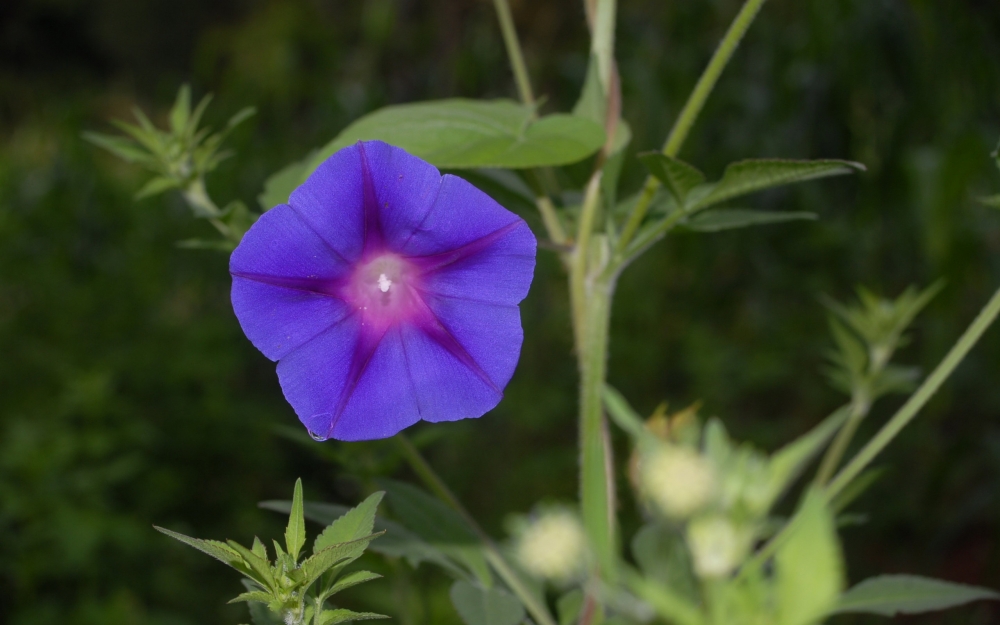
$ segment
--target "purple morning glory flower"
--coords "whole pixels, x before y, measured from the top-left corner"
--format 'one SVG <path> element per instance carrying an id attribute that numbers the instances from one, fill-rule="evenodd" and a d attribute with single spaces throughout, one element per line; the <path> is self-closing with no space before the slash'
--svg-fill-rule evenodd
<path id="1" fill-rule="evenodd" d="M 262 353 L 275 362 L 283 393 L 315 439 L 365 440 L 388 437 L 422 419 L 433 423 L 480 416 L 497 405 L 516 365 L 523 337 L 518 304 L 527 294 L 534 270 L 536 240 L 525 222 L 461 178 L 446 174 L 402 149 L 372 140 L 340 150 L 323 163 L 284 203 L 264 213 L 244 237 L 230 259 L 233 307 L 245 334 Z"/>

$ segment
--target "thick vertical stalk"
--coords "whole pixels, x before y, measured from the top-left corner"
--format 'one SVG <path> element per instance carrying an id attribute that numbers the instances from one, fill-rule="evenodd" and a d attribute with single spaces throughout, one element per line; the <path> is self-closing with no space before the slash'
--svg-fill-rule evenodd
<path id="1" fill-rule="evenodd" d="M 580 371 L 581 509 L 585 525 L 601 575 L 608 581 L 614 580 L 617 557 L 617 532 L 615 520 L 615 502 L 614 475 L 607 423 L 603 412 L 602 393 L 605 384 L 611 307 L 614 287 L 614 282 L 595 281 L 585 294 L 586 300 L 581 335 L 583 351 L 580 355 Z"/>

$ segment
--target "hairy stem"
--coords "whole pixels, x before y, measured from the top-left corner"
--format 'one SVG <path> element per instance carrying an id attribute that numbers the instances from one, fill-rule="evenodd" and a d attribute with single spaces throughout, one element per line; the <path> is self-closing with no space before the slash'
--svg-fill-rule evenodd
<path id="1" fill-rule="evenodd" d="M 960 363 L 1000 313 L 1000 290 L 998 290 L 989 301 L 937 367 L 925 380 L 917 390 L 883 427 L 834 478 L 826 490 L 827 499 L 831 498 L 841 491 L 868 466 L 868 465 L 899 433 L 916 415 Z"/>
<path id="2" fill-rule="evenodd" d="M 688 98 L 665 141 L 663 153 L 672 157 L 678 154 L 703 107 L 722 73 L 749 27 L 766 0 L 747 0 L 733 21 Z M 659 183 L 654 177 L 648 176 L 642 195 L 630 215 L 619 240 L 618 251 L 624 251 L 646 216 L 651 201 Z"/>
<path id="3" fill-rule="evenodd" d="M 443 502 L 460 514 L 476 533 L 481 542 L 485 557 L 510 590 L 516 594 L 538 625 L 557 625 L 546 607 L 537 600 L 517 574 L 506 561 L 493 541 L 477 523 L 407 437 L 398 433 L 395 438 L 402 452 L 403 457 L 428 488 Z"/>
<path id="4" fill-rule="evenodd" d="M 614 581 L 618 550 L 617 546 L 616 511 L 614 475 L 609 433 L 603 409 L 603 389 L 605 384 L 611 307 L 614 284 L 596 280 L 588 290 L 582 330 L 582 353 L 580 357 L 581 387 L 580 392 L 581 496 L 581 509 L 585 527 L 595 553 L 600 573 L 607 581 Z"/>

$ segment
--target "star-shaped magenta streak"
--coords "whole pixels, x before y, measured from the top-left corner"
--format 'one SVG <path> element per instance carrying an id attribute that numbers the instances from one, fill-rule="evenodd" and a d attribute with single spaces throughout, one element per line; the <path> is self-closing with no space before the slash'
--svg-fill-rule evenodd
<path id="1" fill-rule="evenodd" d="M 523 338 L 518 305 L 526 296 L 534 270 L 536 240 L 525 222 L 460 177 L 441 174 L 435 167 L 393 146 L 373 140 L 345 148 L 331 156 L 291 196 L 288 204 L 278 205 L 261 216 L 234 251 L 230 261 L 233 306 L 245 334 L 262 353 L 275 362 L 283 393 L 315 439 L 365 440 L 388 437 L 422 419 L 433 422 L 479 417 L 497 405 L 515 368 Z"/>

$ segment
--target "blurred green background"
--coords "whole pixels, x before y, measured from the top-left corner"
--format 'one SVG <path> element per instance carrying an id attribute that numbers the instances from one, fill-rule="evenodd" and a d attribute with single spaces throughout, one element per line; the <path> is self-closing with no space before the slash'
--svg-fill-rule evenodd
<path id="1" fill-rule="evenodd" d="M 483 0 L 7 0 L 0 4 L 0 623 L 80 625 L 235 623 L 247 621 L 245 607 L 223 605 L 240 588 L 235 574 L 152 531 L 153 523 L 207 538 L 278 536 L 281 519 L 256 508 L 257 500 L 289 497 L 295 476 L 305 478 L 307 498 L 355 503 L 375 465 L 385 460 L 396 477 L 410 477 L 392 464 L 391 444 L 302 443 L 287 433 L 301 431 L 278 387 L 273 366 L 245 340 L 230 309 L 225 255 L 175 248 L 174 241 L 210 234 L 174 196 L 132 202 L 146 175 L 80 140 L 84 130 L 109 131 L 108 120 L 139 104 L 161 122 L 181 82 L 217 95 L 207 120 L 217 125 L 246 104 L 259 112 L 229 140 L 236 153 L 208 182 L 216 199 L 253 202 L 267 175 L 325 142 L 356 116 L 385 104 L 451 96 L 512 97 L 515 93 L 490 2 Z M 625 272 L 614 312 L 610 379 L 644 412 L 666 399 L 676 408 L 699 399 L 737 435 L 769 449 L 804 431 L 842 401 L 820 374 L 828 342 L 821 292 L 845 299 L 859 282 L 889 295 L 945 277 L 948 285 L 916 323 L 914 340 L 898 360 L 930 370 L 1000 281 L 1000 214 L 975 204 L 974 197 L 1000 191 L 1000 176 L 988 155 L 1000 134 L 1000 4 L 989 0 L 771 0 L 717 88 L 681 156 L 717 176 L 728 161 L 754 156 L 837 157 L 863 161 L 870 171 L 860 176 L 813 183 L 752 198 L 750 206 L 819 212 L 821 221 L 706 235 L 677 235 Z M 1000 588 L 1000 329 L 993 329 L 923 414 L 880 460 L 889 472 L 855 507 L 870 519 L 844 531 L 852 581 L 880 572 L 911 572 Z M 575 381 L 563 281 L 555 260 L 543 253 L 532 292 L 522 307 L 526 335 L 521 364 L 501 406 L 480 420 L 415 429 L 431 461 L 489 529 L 501 536 L 505 514 L 528 511 L 537 500 L 571 500 L 576 490 Z M 736 0 L 622 0 L 617 47 L 634 152 L 657 147 L 736 9 Z M 581 3 L 576 0 L 511 0 L 536 89 L 547 97 L 546 110 L 569 109 L 584 78 L 587 44 Z M 350 595 L 360 607 L 392 612 L 403 623 L 453 623 L 443 576 L 405 574 L 405 566 L 372 563 L 396 577 Z M 1000 608 L 979 605 L 911 622 L 1000 623 Z M 870 434 L 900 401 L 888 398 L 863 427 Z M 644 173 L 633 158 L 626 166 L 623 191 L 637 188 Z M 621 507 L 626 529 L 634 528 L 637 516 L 628 500 Z"/>

